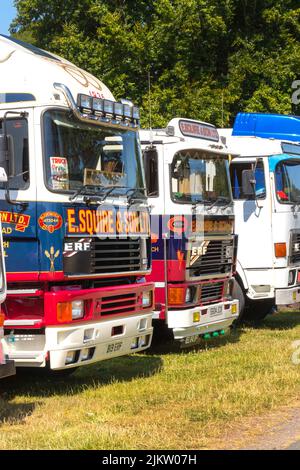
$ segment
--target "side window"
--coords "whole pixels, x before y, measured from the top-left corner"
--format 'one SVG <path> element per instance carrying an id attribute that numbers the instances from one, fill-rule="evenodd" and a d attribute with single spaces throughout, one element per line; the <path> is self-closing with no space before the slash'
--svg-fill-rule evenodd
<path id="1" fill-rule="evenodd" d="M 235 163 L 234 160 L 230 165 L 230 173 L 232 189 L 233 197 L 235 199 L 255 199 L 255 197 L 261 199 L 265 199 L 266 195 L 266 190 L 264 170 L 263 164 L 262 160 L 258 160 L 257 164 L 252 163 L 248 162 L 239 162 Z M 256 180 L 255 189 L 255 196 L 251 197 L 247 196 L 243 194 L 242 180 L 243 170 L 253 170 L 255 169 L 255 182 Z"/>
<path id="2" fill-rule="evenodd" d="M 21 118 L 19 119 L 7 119 L 7 134 L 12 137 L 13 143 L 13 148 L 15 164 L 15 172 L 16 176 L 9 179 L 9 189 L 22 190 L 29 188 L 29 162 L 28 139 L 28 124 L 26 119 Z M 0 121 L 0 132 L 3 132 L 3 121 Z M 0 189 L 4 189 L 4 183 L 0 183 Z"/>
<path id="3" fill-rule="evenodd" d="M 153 197 L 158 197 L 159 193 L 158 170 L 158 156 L 156 148 L 151 148 L 143 150 L 143 156 L 145 172 L 146 185 L 147 191 L 148 196 Z"/>

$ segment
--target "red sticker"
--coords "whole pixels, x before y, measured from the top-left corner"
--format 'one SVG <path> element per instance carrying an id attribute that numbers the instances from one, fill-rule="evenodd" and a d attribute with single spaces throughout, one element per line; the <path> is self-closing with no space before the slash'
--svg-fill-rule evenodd
<path id="1" fill-rule="evenodd" d="M 50 211 L 41 214 L 38 220 L 39 225 L 41 229 L 50 232 L 48 233 L 52 233 L 57 230 L 61 228 L 63 223 L 63 219 L 62 219 L 61 215 L 55 212 Z"/>
<path id="2" fill-rule="evenodd" d="M 173 217 L 171 217 L 168 222 L 168 226 L 169 230 L 178 234 L 180 234 L 184 233 L 187 229 L 188 223 L 184 216 L 175 216 Z"/>

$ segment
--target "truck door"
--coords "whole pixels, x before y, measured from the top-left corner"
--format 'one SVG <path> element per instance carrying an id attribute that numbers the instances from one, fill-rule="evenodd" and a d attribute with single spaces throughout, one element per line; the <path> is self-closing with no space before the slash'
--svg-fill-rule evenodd
<path id="1" fill-rule="evenodd" d="M 236 231 L 239 236 L 238 251 L 238 262 L 244 270 L 259 269 L 266 269 L 272 267 L 272 236 L 270 190 L 268 174 L 268 169 L 265 165 L 263 159 L 252 159 L 247 161 L 237 158 L 232 161 L 230 165 L 230 172 L 232 189 L 235 207 Z M 253 170 L 255 175 L 255 187 L 252 195 L 247 195 L 243 193 L 243 172 Z"/>
<path id="2" fill-rule="evenodd" d="M 0 183 L 0 211 L 1 215 L 5 262 L 8 275 L 8 281 L 15 281 L 32 280 L 32 274 L 37 278 L 39 269 L 37 232 L 36 227 L 36 199 L 35 156 L 35 141 L 32 110 L 27 110 L 25 116 L 18 115 L 16 109 L 14 114 L 7 113 L 6 127 L 8 135 L 12 143 L 12 150 L 14 157 L 14 176 L 9 178 L 8 183 L 8 191 L 5 191 L 5 183 Z M 3 132 L 3 118 L 0 121 L 0 132 Z"/>

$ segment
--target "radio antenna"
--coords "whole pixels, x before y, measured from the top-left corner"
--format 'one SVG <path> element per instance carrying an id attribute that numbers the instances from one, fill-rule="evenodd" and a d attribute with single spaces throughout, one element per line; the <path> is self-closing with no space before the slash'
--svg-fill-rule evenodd
<path id="1" fill-rule="evenodd" d="M 224 94 L 222 90 L 222 103 L 221 101 L 222 105 L 221 103 L 222 111 L 221 119 L 222 123 L 222 128 L 224 128 Z"/>
<path id="2" fill-rule="evenodd" d="M 148 72 L 148 98 L 149 116 L 149 120 L 150 138 L 150 145 L 152 146 L 153 141 L 152 122 L 152 111 L 151 104 L 152 106 L 151 99 L 151 74 L 149 69 Z"/>
<path id="3" fill-rule="evenodd" d="M 151 100 L 151 74 L 149 69 L 148 74 L 148 96 L 149 114 L 149 128 L 152 129 L 152 117 Z"/>

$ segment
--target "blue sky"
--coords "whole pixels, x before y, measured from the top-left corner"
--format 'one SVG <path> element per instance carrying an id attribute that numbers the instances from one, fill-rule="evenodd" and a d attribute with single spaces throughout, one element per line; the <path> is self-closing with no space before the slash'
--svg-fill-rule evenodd
<path id="1" fill-rule="evenodd" d="M 16 10 L 13 5 L 14 1 L 15 0 L 0 0 L 0 33 L 4 34 L 9 35 L 8 29 L 11 22 L 14 18 L 16 15 Z"/>

